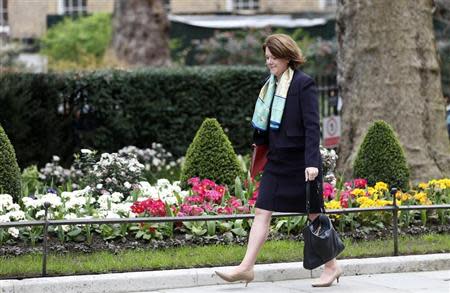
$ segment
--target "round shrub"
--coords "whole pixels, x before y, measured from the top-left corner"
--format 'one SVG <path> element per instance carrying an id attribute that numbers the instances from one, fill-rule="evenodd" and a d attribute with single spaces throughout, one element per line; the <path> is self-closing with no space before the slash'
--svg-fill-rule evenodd
<path id="1" fill-rule="evenodd" d="M 398 140 L 394 131 L 390 125 L 384 121 L 379 120 L 369 127 L 368 131 L 362 143 L 359 148 L 356 159 L 354 163 L 353 174 L 354 178 L 367 178 L 369 185 L 373 186 L 376 182 L 381 181 L 388 183 L 390 187 L 395 187 L 407 191 L 410 174 L 404 152 Z"/>
<path id="2" fill-rule="evenodd" d="M 20 197 L 21 191 L 21 187 L 20 178 L 21 176 L 14 149 L 11 143 L 2 126 L 0 124 L 0 193 L 5 193 L 11 195 L 16 203 Z"/>
<path id="3" fill-rule="evenodd" d="M 185 187 L 188 179 L 194 177 L 206 178 L 214 181 L 218 184 L 225 184 L 230 187 L 234 185 L 235 178 L 242 175 L 243 173 L 235 152 L 227 136 L 216 119 L 210 118 L 206 118 L 203 122 L 196 134 L 186 153 L 185 162 L 181 174 L 181 183 Z"/>

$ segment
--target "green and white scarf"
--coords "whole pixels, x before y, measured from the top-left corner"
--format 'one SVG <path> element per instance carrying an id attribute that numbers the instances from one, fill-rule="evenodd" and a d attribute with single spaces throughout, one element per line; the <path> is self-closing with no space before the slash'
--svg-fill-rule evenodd
<path id="1" fill-rule="evenodd" d="M 267 131 L 269 122 L 270 120 L 270 129 L 278 129 L 280 125 L 285 105 L 287 94 L 294 72 L 290 67 L 282 74 L 277 86 L 273 73 L 261 89 L 256 103 L 251 125 L 256 129 L 264 131 Z M 270 104 L 273 107 L 270 109 Z"/>

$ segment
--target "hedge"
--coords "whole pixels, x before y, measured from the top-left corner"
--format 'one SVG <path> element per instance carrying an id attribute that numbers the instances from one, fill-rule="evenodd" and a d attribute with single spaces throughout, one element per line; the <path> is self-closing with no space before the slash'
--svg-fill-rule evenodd
<path id="1" fill-rule="evenodd" d="M 134 145 L 141 148 L 150 146 L 152 142 L 158 142 L 177 157 L 184 155 L 202 121 L 208 117 L 216 117 L 230 139 L 237 153 L 249 153 L 252 136 L 250 122 L 255 100 L 268 72 L 263 67 L 241 66 L 213 66 L 211 67 L 193 67 L 158 69 L 145 69 L 134 71 L 113 71 L 55 74 L 10 73 L 0 76 L 0 83 L 2 87 L 0 94 L 0 122 L 5 128 L 16 151 L 19 165 L 23 168 L 31 164 L 42 165 L 50 160 L 52 155 L 59 155 L 67 165 L 71 160 L 73 153 L 82 148 L 93 148 L 103 152 L 113 152 L 127 145 Z M 62 115 L 64 101 L 70 110 Z"/>

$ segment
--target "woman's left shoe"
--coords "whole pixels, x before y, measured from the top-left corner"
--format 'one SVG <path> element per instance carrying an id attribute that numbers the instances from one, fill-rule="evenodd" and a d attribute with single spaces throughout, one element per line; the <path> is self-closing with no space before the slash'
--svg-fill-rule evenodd
<path id="1" fill-rule="evenodd" d="M 324 281 L 320 281 L 312 283 L 312 286 L 315 287 L 327 287 L 331 286 L 335 279 L 337 280 L 337 283 L 339 283 L 339 279 L 343 272 L 341 268 L 339 267 L 337 267 L 336 271 L 330 276 L 328 280 Z"/>
<path id="2" fill-rule="evenodd" d="M 246 286 L 247 288 L 248 283 L 252 281 L 254 278 L 254 273 L 253 269 L 250 269 L 250 270 L 238 273 L 224 273 L 216 271 L 215 272 L 219 277 L 226 281 L 230 282 L 241 281 L 245 281 L 246 283 L 245 287 Z"/>

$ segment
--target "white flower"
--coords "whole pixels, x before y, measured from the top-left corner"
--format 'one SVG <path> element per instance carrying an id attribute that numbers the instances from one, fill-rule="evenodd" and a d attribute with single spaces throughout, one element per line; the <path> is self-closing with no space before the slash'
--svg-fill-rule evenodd
<path id="1" fill-rule="evenodd" d="M 16 221 L 25 219 L 25 213 L 22 211 L 12 211 L 6 214 L 6 215 L 10 217 L 11 218 Z"/>
<path id="2" fill-rule="evenodd" d="M 57 156 L 55 154 L 52 158 L 53 161 L 55 162 L 59 162 L 60 160 L 61 159 Z"/>
<path id="3" fill-rule="evenodd" d="M 24 197 L 21 199 L 24 205 L 27 210 L 31 208 L 32 209 L 36 209 L 39 205 L 40 207 L 40 201 L 36 199 L 36 200 L 29 197 Z"/>
<path id="4" fill-rule="evenodd" d="M 20 211 L 20 206 L 18 204 L 12 203 L 14 204 L 10 205 L 9 210 L 12 211 Z"/>
<path id="5" fill-rule="evenodd" d="M 170 181 L 167 179 L 161 178 L 163 179 L 158 179 L 157 181 L 157 185 L 161 187 L 166 187 L 170 186 Z"/>
<path id="6" fill-rule="evenodd" d="M 61 198 L 66 200 L 72 198 L 74 196 L 72 192 L 69 192 L 65 191 L 61 193 Z"/>
<path id="7" fill-rule="evenodd" d="M 111 194 L 111 198 L 112 202 L 116 202 L 114 203 L 120 202 L 123 198 L 124 197 L 122 193 L 117 192 L 113 192 L 115 193 Z"/>
<path id="8" fill-rule="evenodd" d="M 130 166 L 129 169 L 131 172 L 136 172 L 137 168 L 133 166 Z"/>
<path id="9" fill-rule="evenodd" d="M 104 184 L 97 184 L 96 187 L 98 189 L 102 189 L 103 185 Z"/>
<path id="10" fill-rule="evenodd" d="M 36 219 L 38 219 L 45 216 L 45 210 L 41 210 L 37 212 L 35 216 Z"/>
<path id="11" fill-rule="evenodd" d="M 0 215 L 0 223 L 5 222 L 10 222 L 10 218 L 9 215 Z"/>
<path id="12" fill-rule="evenodd" d="M 19 230 L 16 228 L 14 227 L 12 227 L 8 229 L 8 233 L 15 238 L 17 238 L 19 235 Z"/>
<path id="13" fill-rule="evenodd" d="M 81 197 L 72 197 L 65 203 L 65 207 L 68 209 L 76 208 L 77 207 L 81 207 L 85 205 L 87 200 L 87 198 Z"/>
<path id="14" fill-rule="evenodd" d="M 132 186 L 128 181 L 124 183 L 125 188 L 130 189 Z"/>
<path id="15" fill-rule="evenodd" d="M 88 155 L 92 154 L 92 151 L 88 149 L 81 149 L 81 153 L 83 154 L 87 154 Z"/>
<path id="16" fill-rule="evenodd" d="M 0 194 L 0 210 L 5 209 L 9 209 L 9 208 L 13 203 L 13 199 L 11 195 L 7 194 Z"/>
<path id="17" fill-rule="evenodd" d="M 61 198 L 59 197 L 55 194 L 51 193 L 46 193 L 48 194 L 43 195 L 39 200 L 43 207 L 45 202 L 49 202 L 52 208 L 55 208 L 61 206 L 62 204 Z"/>

